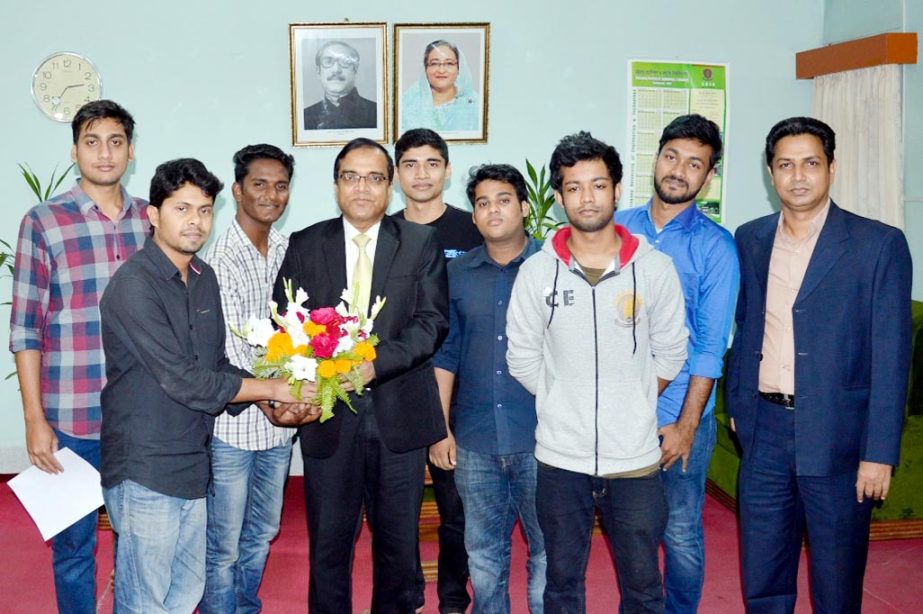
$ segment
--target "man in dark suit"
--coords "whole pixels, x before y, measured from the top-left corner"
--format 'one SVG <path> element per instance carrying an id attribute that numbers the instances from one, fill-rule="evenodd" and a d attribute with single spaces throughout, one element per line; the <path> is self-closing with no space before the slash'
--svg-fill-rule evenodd
<path id="1" fill-rule="evenodd" d="M 803 532 L 808 530 L 812 599 L 818 612 L 860 612 L 872 502 L 887 497 L 892 470 L 898 460 L 911 348 L 910 288 L 911 261 L 905 236 L 897 229 L 842 210 L 828 198 L 836 168 L 834 132 L 820 120 L 805 117 L 782 120 L 771 129 L 766 141 L 766 160 L 782 211 L 741 226 L 736 234 L 741 266 L 741 285 L 736 316 L 737 328 L 728 372 L 727 401 L 743 450 L 739 493 L 743 583 L 748 612 L 793 612 L 796 599 L 797 571 Z"/>
<path id="2" fill-rule="evenodd" d="M 305 307 L 336 306 L 345 288 L 358 292 L 358 304 L 366 310 L 370 297 L 382 296 L 387 300 L 374 323 L 374 332 L 380 339 L 376 358 L 359 367 L 369 388 L 362 397 L 353 395 L 354 414 L 341 402 L 335 408 L 335 416 L 323 424 L 302 426 L 299 435 L 303 454 L 310 551 L 309 609 L 313 612 L 351 613 L 351 573 L 355 537 L 365 508 L 373 533 L 373 585 L 372 612 L 413 612 L 417 533 L 427 446 L 447 436 L 431 359 L 448 330 L 447 280 L 444 260 L 434 229 L 385 217 L 395 166 L 385 149 L 370 139 L 354 139 L 341 150 L 334 163 L 335 194 L 343 217 L 321 222 L 293 234 L 275 285 L 274 299 L 284 305 L 283 280 L 291 279 L 295 288 L 303 287 L 310 297 Z M 305 386 L 303 394 L 311 396 L 314 386 Z"/>
<path id="3" fill-rule="evenodd" d="M 353 129 L 376 128 L 378 115 L 376 103 L 359 95 L 355 83 L 357 77 L 360 57 L 357 50 L 345 42 L 333 40 L 325 43 L 316 51 L 315 62 L 319 81 L 324 91 L 324 97 L 316 103 L 305 108 L 303 112 L 303 126 L 305 130 Z"/>

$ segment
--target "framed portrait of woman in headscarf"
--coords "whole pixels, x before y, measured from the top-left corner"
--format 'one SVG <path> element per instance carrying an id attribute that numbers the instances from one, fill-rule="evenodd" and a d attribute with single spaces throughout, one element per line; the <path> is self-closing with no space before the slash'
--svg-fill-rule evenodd
<path id="1" fill-rule="evenodd" d="M 488 123 L 489 23 L 448 23 L 444 24 L 394 24 L 394 139 L 410 129 L 417 128 L 429 128 L 437 132 L 447 141 L 481 143 L 487 143 Z"/>

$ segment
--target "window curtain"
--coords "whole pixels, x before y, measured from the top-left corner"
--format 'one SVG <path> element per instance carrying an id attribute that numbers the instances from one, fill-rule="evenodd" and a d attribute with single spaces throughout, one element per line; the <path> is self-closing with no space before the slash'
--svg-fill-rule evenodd
<path id="1" fill-rule="evenodd" d="M 836 133 L 836 150 L 837 170 L 831 193 L 832 197 L 843 209 L 904 229 L 904 213 L 902 197 L 903 175 L 903 154 L 901 108 L 901 66 L 892 64 L 825 75 L 814 78 L 813 115 L 831 126 Z"/>

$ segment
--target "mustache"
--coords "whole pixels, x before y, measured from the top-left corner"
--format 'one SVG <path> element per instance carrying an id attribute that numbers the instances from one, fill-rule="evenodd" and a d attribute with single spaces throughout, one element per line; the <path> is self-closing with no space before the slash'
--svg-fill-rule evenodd
<path id="1" fill-rule="evenodd" d="M 680 177 L 670 175 L 661 179 L 661 183 L 671 180 L 679 183 L 684 186 L 688 187 L 688 183 Z"/>

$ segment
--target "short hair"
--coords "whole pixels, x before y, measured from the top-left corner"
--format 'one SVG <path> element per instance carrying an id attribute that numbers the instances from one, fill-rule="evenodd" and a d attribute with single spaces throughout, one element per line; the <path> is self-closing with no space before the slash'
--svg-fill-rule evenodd
<path id="1" fill-rule="evenodd" d="M 509 164 L 485 164 L 471 168 L 469 172 L 469 177 L 466 189 L 468 199 L 473 207 L 475 200 L 475 192 L 478 185 L 486 180 L 492 180 L 510 184 L 514 188 L 518 202 L 528 201 L 528 194 L 524 177 L 518 169 Z"/>
<path id="2" fill-rule="evenodd" d="M 331 46 L 336 45 L 340 45 L 346 47 L 351 53 L 351 55 L 356 59 L 357 65 L 360 60 L 360 55 L 356 49 L 351 45 L 343 41 L 334 39 L 335 40 L 328 40 L 319 47 L 315 55 L 315 64 L 317 68 L 320 68 L 321 58 L 324 51 Z"/>
<path id="3" fill-rule="evenodd" d="M 72 121 L 73 144 L 77 144 L 80 133 L 84 126 L 100 119 L 111 118 L 118 122 L 124 130 L 128 141 L 132 142 L 135 123 L 130 113 L 118 104 L 108 99 L 101 99 L 86 104 L 79 108 Z"/>
<path id="4" fill-rule="evenodd" d="M 294 160 L 293 156 L 284 152 L 279 148 L 270 144 L 257 144 L 255 145 L 247 145 L 235 153 L 233 157 L 235 181 L 240 184 L 247 175 L 249 171 L 249 165 L 256 160 L 267 159 L 275 160 L 279 162 L 285 167 L 289 180 L 293 176 Z"/>
<path id="5" fill-rule="evenodd" d="M 664 128 L 659 143 L 658 154 L 668 141 L 679 139 L 686 139 L 698 141 L 702 145 L 709 146 L 712 150 L 709 162 L 709 170 L 715 167 L 722 157 L 722 141 L 718 124 L 698 114 L 690 114 L 677 117 Z"/>
<path id="6" fill-rule="evenodd" d="M 387 164 L 388 178 L 389 182 L 393 181 L 394 169 L 394 163 L 388 151 L 379 143 L 371 139 L 363 137 L 359 137 L 350 141 L 340 150 L 335 159 L 333 174 L 334 182 L 338 181 L 341 161 L 352 151 L 360 149 L 372 149 L 380 151 L 386 158 Z"/>
<path id="7" fill-rule="evenodd" d="M 425 146 L 430 146 L 439 151 L 446 163 L 449 164 L 449 156 L 447 143 L 439 134 L 432 130 L 427 128 L 417 128 L 406 131 L 395 143 L 395 162 L 399 164 L 404 154 L 410 149 Z"/>
<path id="8" fill-rule="evenodd" d="M 190 158 L 181 158 L 164 162 L 157 167 L 151 182 L 149 198 L 149 204 L 159 209 L 165 200 L 186 184 L 190 184 L 200 188 L 203 192 L 214 200 L 223 187 L 223 183 L 198 160 Z"/>
<path id="9" fill-rule="evenodd" d="M 775 124 L 769 132 L 766 139 L 765 154 L 767 166 L 771 167 L 774 157 L 776 145 L 782 138 L 807 134 L 815 136 L 820 140 L 829 165 L 834 161 L 835 141 L 835 133 L 831 127 L 822 121 L 811 117 L 791 117 Z"/>
<path id="10" fill-rule="evenodd" d="M 565 136 L 558 144 L 552 154 L 549 166 L 551 173 L 551 183 L 553 190 L 560 192 L 563 178 L 562 167 L 572 167 L 581 161 L 600 160 L 606 165 L 610 178 L 615 185 L 621 182 L 623 170 L 619 155 L 615 148 L 595 138 L 588 131 L 581 131 L 576 134 Z"/>
<path id="11" fill-rule="evenodd" d="M 440 39 L 431 42 L 425 47 L 423 59 L 424 68 L 426 66 L 430 53 L 438 47 L 443 46 L 449 47 L 453 52 L 457 61 L 461 60 L 458 48 L 453 44 L 445 40 Z"/>

